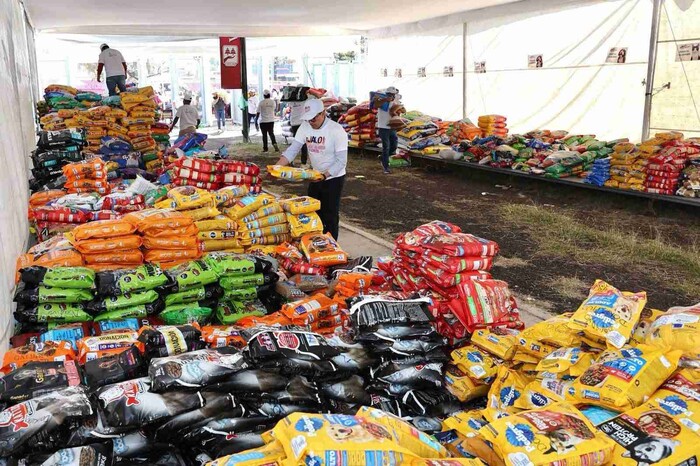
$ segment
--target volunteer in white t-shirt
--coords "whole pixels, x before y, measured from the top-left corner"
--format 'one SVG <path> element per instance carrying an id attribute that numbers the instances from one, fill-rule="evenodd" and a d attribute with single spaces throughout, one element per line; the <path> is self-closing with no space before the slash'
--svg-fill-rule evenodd
<path id="1" fill-rule="evenodd" d="M 103 69 L 105 70 L 107 88 L 110 96 L 117 95 L 116 88 L 121 92 L 126 91 L 126 83 L 127 65 L 120 51 L 111 48 L 106 44 L 100 46 L 101 52 L 98 59 L 97 76 L 97 81 L 100 82 Z"/>
<path id="2" fill-rule="evenodd" d="M 387 95 L 387 97 L 374 96 L 373 107 L 377 107 L 377 123 L 378 133 L 382 142 L 382 151 L 381 160 L 383 168 L 385 174 L 389 174 L 389 157 L 396 153 L 398 142 L 397 132 L 389 126 L 391 115 L 389 109 L 383 110 L 380 106 L 389 101 L 389 107 L 394 103 L 398 103 L 398 89 L 392 86 L 381 92 Z"/>
<path id="3" fill-rule="evenodd" d="M 285 166 L 290 165 L 299 153 L 303 145 L 307 146 L 311 167 L 324 175 L 324 180 L 310 183 L 308 190 L 308 196 L 318 199 L 322 206 L 318 213 L 324 225 L 324 232 L 329 232 L 336 240 L 338 236 L 339 212 L 341 195 L 346 173 L 348 142 L 347 135 L 341 125 L 327 117 L 323 103 L 317 99 L 310 99 L 305 102 L 304 113 L 301 117 L 302 123 L 291 145 L 283 154 L 277 164 Z"/>
<path id="4" fill-rule="evenodd" d="M 178 137 L 182 136 L 185 134 L 196 132 L 200 124 L 200 117 L 197 108 L 191 105 L 192 96 L 188 93 L 186 93 L 183 98 L 183 105 L 178 108 L 170 128 L 171 133 L 176 124 L 179 122 L 179 132 Z"/>
<path id="5" fill-rule="evenodd" d="M 259 121 L 260 117 L 260 113 L 258 107 L 259 100 L 258 99 L 256 90 L 250 90 L 249 93 L 248 104 L 249 108 L 248 109 L 249 117 L 252 117 L 256 130 L 260 131 Z"/>

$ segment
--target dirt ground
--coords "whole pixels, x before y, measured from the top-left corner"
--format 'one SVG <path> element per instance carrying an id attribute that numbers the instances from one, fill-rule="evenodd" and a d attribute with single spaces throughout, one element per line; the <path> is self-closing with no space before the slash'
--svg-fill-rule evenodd
<path id="1" fill-rule="evenodd" d="M 501 251 L 492 272 L 494 277 L 505 280 L 519 293 L 533 297 L 544 307 L 556 313 L 576 308 L 596 278 L 603 279 L 624 290 L 648 292 L 649 306 L 663 309 L 678 305 L 690 305 L 700 300 L 700 209 L 612 194 L 442 165 L 396 169 L 389 175 L 384 175 L 376 155 L 351 153 L 341 207 L 341 218 L 392 242 L 397 234 L 437 218 L 457 224 L 466 232 L 497 241 Z M 262 155 L 260 144 L 233 143 L 229 147 L 230 153 L 263 166 L 275 162 L 279 154 Z M 266 186 L 274 191 L 289 194 L 305 194 L 306 185 L 267 180 Z"/>

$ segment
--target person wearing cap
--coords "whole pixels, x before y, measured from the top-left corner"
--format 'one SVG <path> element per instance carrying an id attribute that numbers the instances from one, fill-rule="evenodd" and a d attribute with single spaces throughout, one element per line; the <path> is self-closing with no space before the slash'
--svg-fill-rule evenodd
<path id="1" fill-rule="evenodd" d="M 274 133 L 275 113 L 276 105 L 275 101 L 271 99 L 270 91 L 266 89 L 263 92 L 264 99 L 258 104 L 258 110 L 260 114 L 260 128 L 262 133 L 263 143 L 263 153 L 268 152 L 268 135 L 276 152 L 279 152 L 279 148 L 276 142 Z"/>
<path id="2" fill-rule="evenodd" d="M 220 94 L 215 92 L 212 96 L 213 101 L 212 106 L 217 122 L 217 128 L 220 132 L 225 130 L 226 114 L 226 110 L 227 104 Z"/>
<path id="3" fill-rule="evenodd" d="M 97 76 L 97 81 L 101 83 L 101 75 L 104 68 L 105 72 L 107 89 L 108 88 L 109 96 L 117 95 L 116 89 L 118 88 L 120 92 L 126 91 L 126 85 L 127 65 L 120 51 L 111 48 L 106 44 L 103 43 L 100 47 L 101 52 L 98 59 Z"/>
<path id="4" fill-rule="evenodd" d="M 346 173 L 348 145 L 347 134 L 341 125 L 327 117 L 322 101 L 317 99 L 309 99 L 305 102 L 304 111 L 301 117 L 302 123 L 292 143 L 276 164 L 287 166 L 292 163 L 301 150 L 302 146 L 306 143 L 310 164 L 313 169 L 322 173 L 324 177 L 323 181 L 311 182 L 308 189 L 308 196 L 320 200 L 321 208 L 318 213 L 323 223 L 325 233 L 330 233 L 336 240 L 338 237 L 340 201 Z"/>
<path id="5" fill-rule="evenodd" d="M 396 153 L 398 142 L 397 132 L 389 126 L 391 115 L 389 109 L 384 110 L 381 106 L 385 103 L 389 102 L 391 104 L 398 101 L 397 96 L 399 90 L 392 86 L 384 91 L 374 95 L 373 102 L 373 107 L 378 109 L 377 114 L 377 123 L 378 133 L 382 142 L 382 147 L 381 162 L 385 174 L 389 174 L 389 158 Z"/>
<path id="6" fill-rule="evenodd" d="M 248 101 L 249 109 L 248 107 L 249 116 L 252 117 L 256 130 L 256 131 L 260 131 L 259 121 L 260 115 L 258 108 L 258 103 L 259 103 L 256 90 L 253 89 L 249 91 L 249 97 Z"/>
<path id="7" fill-rule="evenodd" d="M 186 134 L 196 132 L 200 124 L 200 120 L 197 108 L 191 104 L 192 96 L 188 91 L 183 98 L 183 105 L 178 108 L 174 119 L 170 127 L 171 132 L 176 124 L 179 122 L 179 132 L 178 137 L 182 136 Z"/>

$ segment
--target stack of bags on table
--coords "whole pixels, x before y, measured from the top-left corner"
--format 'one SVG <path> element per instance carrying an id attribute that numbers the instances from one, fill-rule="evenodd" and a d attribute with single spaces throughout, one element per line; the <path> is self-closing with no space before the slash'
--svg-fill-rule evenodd
<path id="1" fill-rule="evenodd" d="M 693 197 L 697 198 L 700 197 L 700 159 L 695 162 L 692 162 L 688 167 L 684 169 L 681 175 L 681 184 L 676 194 L 685 197 Z"/>
<path id="2" fill-rule="evenodd" d="M 627 142 L 622 142 L 614 145 L 610 163 L 610 179 L 605 182 L 605 186 L 631 190 L 643 191 L 646 174 L 646 170 L 647 160 L 641 156 L 640 151 L 634 144 Z"/>
<path id="3" fill-rule="evenodd" d="M 311 233 L 323 233 L 323 227 L 322 221 L 316 212 L 320 209 L 320 202 L 316 199 L 306 196 L 289 198 L 280 200 L 280 204 L 283 210 L 286 214 L 286 220 L 289 224 L 289 231 L 293 239 L 299 239 L 306 234 Z"/>
<path id="4" fill-rule="evenodd" d="M 400 131 L 397 133 L 398 139 L 398 146 L 403 149 L 411 151 L 411 150 L 422 151 L 427 148 L 449 142 L 449 138 L 443 134 L 438 134 L 439 129 L 438 125 L 428 116 L 423 115 L 413 119 Z"/>
<path id="5" fill-rule="evenodd" d="M 579 152 L 573 151 L 559 150 L 561 151 L 555 151 L 545 157 L 539 165 L 539 168 L 543 168 L 545 177 L 554 178 L 563 178 L 578 174 L 583 172 L 584 157 Z M 585 160 L 590 160 L 588 155 Z"/>
<path id="6" fill-rule="evenodd" d="M 449 137 L 452 144 L 458 144 L 462 141 L 467 140 L 471 141 L 473 139 L 481 136 L 481 129 L 473 124 L 468 118 L 462 119 L 462 120 L 451 122 L 446 131 L 446 135 Z"/>
<path id="7" fill-rule="evenodd" d="M 671 133 L 657 133 L 654 139 L 661 140 L 661 148 L 652 156 L 647 159 L 648 163 L 646 167 L 647 176 L 644 184 L 646 192 L 659 194 L 674 195 L 678 188 L 682 172 L 690 158 L 696 157 L 700 150 L 699 146 L 695 143 L 683 140 L 683 134 L 672 131 Z M 641 145 L 648 145 L 647 141 Z"/>
<path id="8" fill-rule="evenodd" d="M 32 154 L 32 161 L 34 166 L 32 170 L 32 178 L 29 182 L 30 188 L 33 192 L 42 190 L 62 188 L 65 181 L 63 174 L 62 167 L 67 164 L 82 161 L 84 157 L 82 153 L 82 146 L 86 144 L 84 134 L 75 130 L 62 130 L 58 131 L 40 131 L 37 147 Z"/>
<path id="9" fill-rule="evenodd" d="M 197 229 L 192 218 L 184 213 L 167 209 L 147 209 L 127 214 L 122 219 L 134 226 L 143 237 L 144 257 L 146 262 L 158 264 L 161 268 L 166 269 L 200 257 L 201 253 L 197 239 Z"/>
<path id="10" fill-rule="evenodd" d="M 477 329 L 497 326 L 518 327 L 522 326 L 514 297 L 510 293 L 507 282 L 493 280 L 489 272 L 499 246 L 494 242 L 461 232 L 460 227 L 444 222 L 436 221 L 420 226 L 411 232 L 403 233 L 396 239 L 393 260 L 381 260 L 377 265 L 392 277 L 394 284 L 406 292 L 429 292 L 433 298 L 432 310 L 436 318 L 437 331 L 448 338 L 460 339 Z"/>
<path id="11" fill-rule="evenodd" d="M 332 106 L 340 103 L 340 99 L 339 98 L 335 96 L 329 91 L 324 96 L 320 97 L 320 99 L 324 105 L 324 109 L 328 112 L 328 111 Z"/>
<path id="12" fill-rule="evenodd" d="M 610 180 L 611 160 L 610 156 L 605 158 L 599 159 L 594 161 L 591 169 L 586 177 L 584 181 L 587 183 L 592 184 L 598 186 L 604 186 L 606 181 Z"/>
<path id="13" fill-rule="evenodd" d="M 257 193 L 261 191 L 262 180 L 259 175 L 260 170 L 257 165 L 249 162 L 226 160 L 211 160 L 196 158 L 182 157 L 176 161 L 173 173 L 172 183 L 177 186 L 191 186 L 212 191 L 228 186 L 246 186 L 250 193 Z"/>
<path id="14" fill-rule="evenodd" d="M 49 202 L 31 208 L 29 217 L 33 222 L 38 241 L 43 241 L 56 235 L 69 232 L 78 225 L 104 218 L 100 215 L 98 206 L 100 199 L 99 194 L 93 193 L 86 194 L 70 194 L 52 198 Z M 30 205 L 48 197 L 37 193 L 31 197 Z M 65 194 L 64 190 L 60 192 Z"/>
<path id="15" fill-rule="evenodd" d="M 231 207 L 224 208 L 223 213 L 236 222 L 237 240 L 240 247 L 247 248 L 258 246 L 268 246 L 281 244 L 290 240 L 289 227 L 285 214 L 280 204 L 274 196 L 267 194 L 252 194 L 237 199 Z"/>
<path id="16" fill-rule="evenodd" d="M 95 192 L 102 195 L 109 194 L 111 189 L 107 177 L 106 163 L 99 158 L 95 158 L 88 161 L 71 163 L 61 167 L 66 180 L 64 186 L 67 192 L 72 194 L 89 193 Z"/>
<path id="17" fill-rule="evenodd" d="M 328 117 L 334 121 L 338 122 L 344 114 L 346 114 L 355 104 L 347 102 L 341 102 L 335 103 L 327 108 L 327 113 Z"/>
<path id="18" fill-rule="evenodd" d="M 482 136 L 486 137 L 489 136 L 496 136 L 501 138 L 505 138 L 508 136 L 507 121 L 506 117 L 499 115 L 491 114 L 493 115 L 483 115 L 478 117 L 478 125 L 482 132 Z"/>
<path id="19" fill-rule="evenodd" d="M 125 220 L 116 219 L 114 220 L 102 220 L 88 223 L 78 226 L 67 236 L 73 245 L 83 256 L 86 265 L 97 270 L 109 270 L 132 267 L 143 263 L 144 258 L 140 248 L 144 242 L 136 232 L 136 227 Z"/>
<path id="20" fill-rule="evenodd" d="M 345 128 L 349 136 L 349 145 L 353 147 L 362 147 L 366 145 L 376 145 L 378 141 L 376 130 L 376 110 L 370 109 L 369 103 L 365 103 L 352 107 L 348 111 L 339 121 Z"/>
<path id="21" fill-rule="evenodd" d="M 29 266 L 20 270 L 20 281 L 13 300 L 19 304 L 14 314 L 15 318 L 21 325 L 24 333 L 38 333 L 47 331 L 46 325 L 51 325 L 90 321 L 92 318 L 86 310 L 86 304 L 93 299 L 94 279 L 94 271 L 84 267 L 78 267 L 48 268 L 40 266 Z"/>

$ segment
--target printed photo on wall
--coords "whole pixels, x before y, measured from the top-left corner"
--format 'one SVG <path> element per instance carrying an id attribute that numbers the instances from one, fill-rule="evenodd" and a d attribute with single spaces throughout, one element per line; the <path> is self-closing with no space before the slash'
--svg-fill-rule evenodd
<path id="1" fill-rule="evenodd" d="M 621 64 L 626 63 L 627 47 L 620 48 L 612 47 L 609 52 L 606 59 L 606 63 L 619 63 Z"/>
<path id="2" fill-rule="evenodd" d="M 426 68 L 424 67 L 420 67 L 419 69 L 418 67 L 417 75 L 418 77 L 425 78 L 426 76 Z"/>
<path id="3" fill-rule="evenodd" d="M 682 44 L 677 45 L 677 52 L 676 61 L 700 61 L 700 45 L 699 41 L 694 43 Z"/>
<path id="4" fill-rule="evenodd" d="M 475 73 L 486 73 L 486 62 L 484 61 L 480 61 L 482 62 L 474 62 L 474 69 Z"/>
<path id="5" fill-rule="evenodd" d="M 543 55 L 539 54 L 535 55 L 529 55 L 528 58 L 528 68 L 542 68 L 543 66 Z"/>
<path id="6" fill-rule="evenodd" d="M 394 71 L 394 77 L 398 78 L 402 78 L 402 69 L 400 68 L 396 68 Z"/>
<path id="7" fill-rule="evenodd" d="M 380 71 L 380 76 L 383 77 L 388 77 L 388 72 L 387 68 L 381 68 Z"/>
<path id="8" fill-rule="evenodd" d="M 453 66 L 445 66 L 443 71 L 443 75 L 446 77 L 453 77 L 454 75 Z"/>

